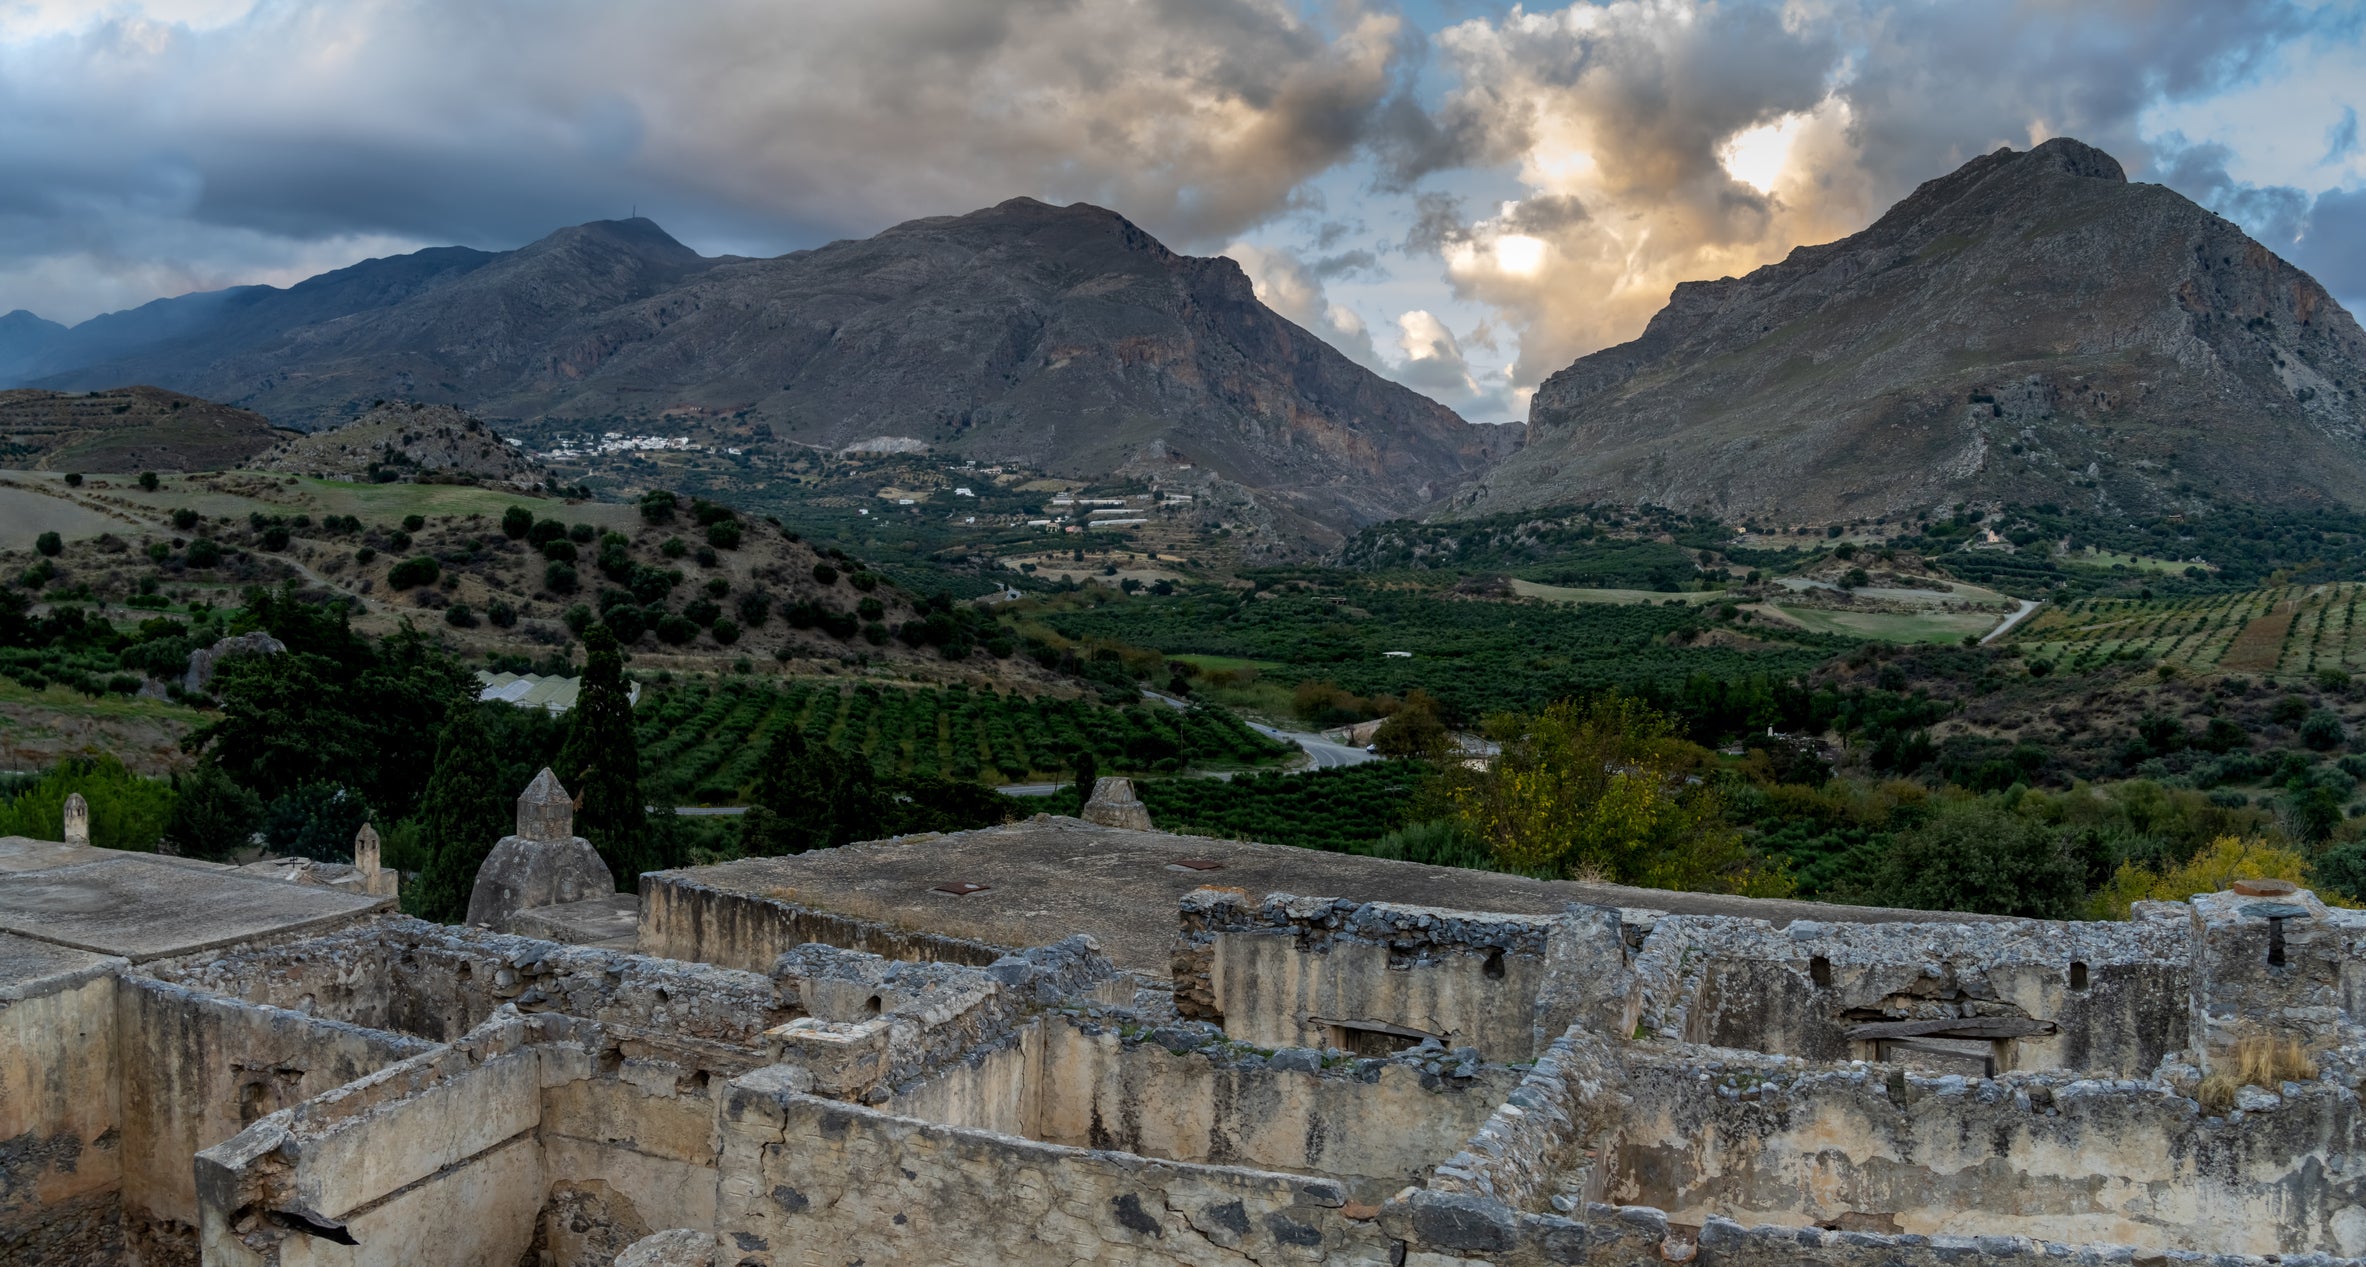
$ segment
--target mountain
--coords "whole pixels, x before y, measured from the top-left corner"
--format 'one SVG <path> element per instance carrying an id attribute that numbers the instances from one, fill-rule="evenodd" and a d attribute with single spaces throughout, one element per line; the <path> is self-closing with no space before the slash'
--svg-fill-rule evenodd
<path id="1" fill-rule="evenodd" d="M 397 479 L 433 479 L 502 482 L 529 488 L 540 486 L 547 474 L 529 454 L 509 443 L 482 422 L 449 405 L 393 402 L 380 404 L 357 419 L 334 428 L 291 436 L 254 460 L 254 468 L 337 480 L 390 482 Z"/>
<path id="2" fill-rule="evenodd" d="M 2210 211 L 2159 185 L 2131 184 L 2109 154 L 2060 138 L 2021 153 L 2002 148 L 1922 186 L 1864 231 L 1735 278 L 1681 284 L 1638 339 L 1585 357 L 1547 379 L 1533 398 L 1525 448 L 1455 499 L 1456 514 L 1600 500 L 1809 522 L 1914 512 L 1962 501 L 2008 500 L 2106 511 L 2202 509 L 2211 499 L 2271 505 L 2366 505 L 2366 334 L 2318 283 Z"/>
<path id="3" fill-rule="evenodd" d="M 34 390 L 0 391 L 0 467 L 121 474 L 228 469 L 240 466 L 288 435 L 253 412 L 147 386 L 81 394 Z"/>
<path id="4" fill-rule="evenodd" d="M 383 397 L 451 404 L 492 421 L 628 428 L 767 427 L 780 442 L 836 450 L 856 441 L 898 436 L 971 457 L 1019 460 L 1076 478 L 1188 468 L 1247 487 L 1287 538 L 1326 548 L 1355 526 L 1416 510 L 1486 466 L 1508 438 L 1369 372 L 1257 301 L 1246 276 L 1231 259 L 1178 256 L 1115 212 L 1017 199 L 964 216 L 932 218 L 773 259 L 700 258 L 645 219 L 579 225 L 519 250 L 430 268 L 415 256 L 359 264 L 307 315 L 294 297 L 335 274 L 285 290 L 213 301 L 247 314 L 232 337 L 197 333 L 50 375 L 42 386 L 87 386 L 137 377 L 228 399 L 300 428 L 332 425 Z M 365 282 L 399 277 L 370 298 Z"/>
<path id="5" fill-rule="evenodd" d="M 0 387 L 13 382 L 62 336 L 67 333 L 67 327 L 44 319 L 24 309 L 17 309 L 0 316 Z"/>

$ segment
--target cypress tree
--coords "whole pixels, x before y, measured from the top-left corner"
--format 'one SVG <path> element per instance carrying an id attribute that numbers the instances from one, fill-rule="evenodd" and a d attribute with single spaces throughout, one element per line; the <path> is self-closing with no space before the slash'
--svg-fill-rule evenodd
<path id="1" fill-rule="evenodd" d="M 668 865 L 652 854 L 630 699 L 623 675 L 622 654 L 612 632 L 597 624 L 584 633 L 587 661 L 576 705 L 554 771 L 577 799 L 576 831 L 591 841 L 616 878 L 620 891 L 633 891 L 640 873 Z"/>
<path id="2" fill-rule="evenodd" d="M 1085 805 L 1090 801 L 1097 778 L 1097 761 L 1095 753 L 1090 749 L 1079 749 L 1075 762 L 1076 784 L 1076 815 L 1081 816 Z"/>
<path id="3" fill-rule="evenodd" d="M 440 736 L 434 769 L 422 798 L 420 814 L 421 839 L 430 856 L 414 897 L 406 904 L 421 917 L 453 924 L 464 919 L 477 873 L 495 844 L 514 827 L 514 800 L 519 790 L 502 786 L 501 767 L 482 713 L 483 705 L 469 704 L 455 707 Z"/>
<path id="4" fill-rule="evenodd" d="M 791 854 L 890 835 L 894 801 L 867 763 L 826 746 L 812 747 L 793 729 L 783 729 L 768 747 L 750 811 L 742 823 L 742 851 L 749 856 Z"/>

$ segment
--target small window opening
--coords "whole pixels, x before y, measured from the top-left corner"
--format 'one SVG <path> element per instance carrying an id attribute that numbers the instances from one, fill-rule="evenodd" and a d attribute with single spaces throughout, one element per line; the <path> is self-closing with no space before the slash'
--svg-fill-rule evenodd
<path id="1" fill-rule="evenodd" d="M 883 1010 L 882 998 L 878 995 L 872 995 L 865 1001 L 865 1010 L 871 1015 L 880 1015 Z"/>
<path id="2" fill-rule="evenodd" d="M 1490 980 L 1503 980 L 1506 974 L 1504 950 L 1500 947 L 1488 948 L 1482 968 L 1483 976 Z"/>
<path id="3" fill-rule="evenodd" d="M 2085 992 L 2089 987 L 2089 966 L 2083 962 L 2073 962 L 2069 968 L 2069 988 L 2075 992 Z"/>
<path id="4" fill-rule="evenodd" d="M 1832 970 L 1829 960 L 1822 956 L 1815 956 L 1810 961 L 1809 970 L 1812 983 L 1818 988 L 1829 988 L 1833 982 Z"/>

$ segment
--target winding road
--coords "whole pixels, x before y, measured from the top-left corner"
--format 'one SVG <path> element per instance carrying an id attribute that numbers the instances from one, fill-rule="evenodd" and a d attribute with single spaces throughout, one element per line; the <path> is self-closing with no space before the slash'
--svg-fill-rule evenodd
<path id="1" fill-rule="evenodd" d="M 1994 629 L 1980 639 L 1980 644 L 1985 645 L 2004 635 L 2043 605 L 2039 600 L 2020 600 L 2020 608 L 2006 618 Z"/>

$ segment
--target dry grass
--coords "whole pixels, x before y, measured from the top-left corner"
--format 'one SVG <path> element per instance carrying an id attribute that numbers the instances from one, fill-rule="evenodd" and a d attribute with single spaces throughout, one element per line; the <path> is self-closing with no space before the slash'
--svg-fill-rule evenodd
<path id="1" fill-rule="evenodd" d="M 2297 1039 L 2279 1039 L 2264 1035 L 2252 1035 L 2239 1040 L 2231 1056 L 2199 1085 L 2196 1097 L 2205 1111 L 2215 1114 L 2232 1109 L 2237 1093 L 2242 1086 L 2259 1086 L 2273 1091 L 2287 1081 L 2311 1081 L 2319 1075 L 2316 1063 Z"/>

